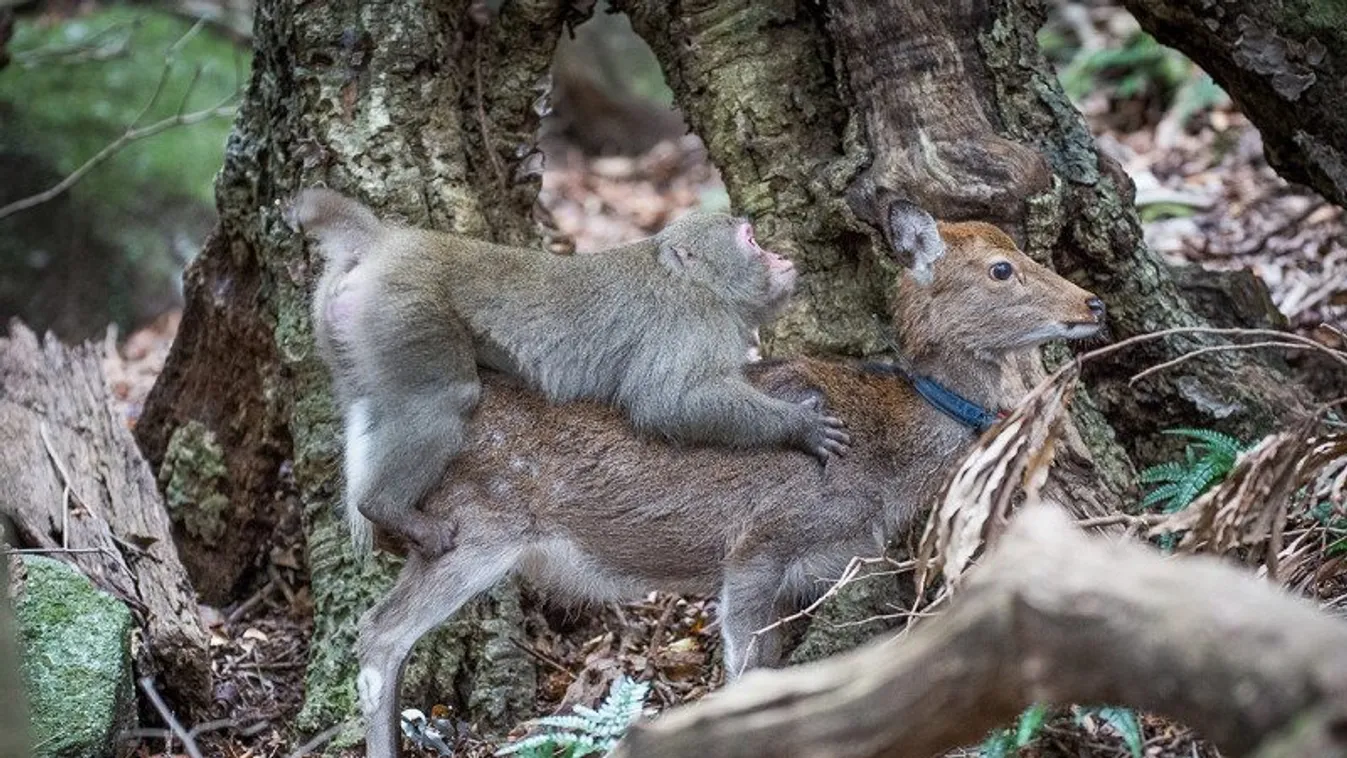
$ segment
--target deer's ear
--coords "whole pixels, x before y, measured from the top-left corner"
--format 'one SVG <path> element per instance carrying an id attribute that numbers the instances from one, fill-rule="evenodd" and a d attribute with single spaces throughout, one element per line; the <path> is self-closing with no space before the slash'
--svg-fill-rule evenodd
<path id="1" fill-rule="evenodd" d="M 945 253 L 945 246 L 939 234 L 934 218 L 919 206 L 907 200 L 893 199 L 887 206 L 886 230 L 889 243 L 898 262 L 911 269 L 918 282 L 924 284 L 929 283 L 932 275 L 932 265 Z"/>

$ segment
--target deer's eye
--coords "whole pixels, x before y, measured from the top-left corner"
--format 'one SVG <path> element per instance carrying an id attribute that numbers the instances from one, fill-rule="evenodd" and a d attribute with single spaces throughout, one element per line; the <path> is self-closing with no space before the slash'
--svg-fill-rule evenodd
<path id="1" fill-rule="evenodd" d="M 1010 279 L 1014 273 L 1014 267 L 1008 262 L 1002 261 L 994 264 L 990 267 L 990 276 L 997 280 L 1004 281 Z"/>

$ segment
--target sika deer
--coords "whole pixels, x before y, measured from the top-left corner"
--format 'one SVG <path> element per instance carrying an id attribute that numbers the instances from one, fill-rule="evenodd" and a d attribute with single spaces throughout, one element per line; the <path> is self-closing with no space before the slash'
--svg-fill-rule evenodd
<path id="1" fill-rule="evenodd" d="M 812 399 L 848 421 L 854 445 L 850 454 L 823 467 L 801 452 L 674 446 L 633 436 L 621 414 L 586 402 L 552 407 L 541 396 L 499 377 L 489 378 L 463 454 L 421 507 L 456 533 L 456 548 L 430 560 L 413 552 L 390 594 L 361 620 L 359 693 L 368 724 L 369 756 L 396 755 L 398 686 L 403 662 L 416 640 L 512 571 L 521 571 L 537 585 L 574 598 L 609 599 L 655 590 L 718 595 L 726 671 L 733 677 L 748 667 L 774 664 L 779 654 L 776 632 L 764 633 L 750 646 L 753 633 L 814 597 L 856 555 L 875 552 L 887 538 L 908 527 L 941 483 L 942 472 L 994 417 L 987 409 L 999 409 L 1001 362 L 1007 353 L 1057 338 L 1084 338 L 1100 331 L 1105 311 L 1099 299 L 1023 255 L 997 228 L 977 222 L 939 226 L 947 252 L 934 263 L 932 282 L 920 286 L 909 272 L 900 281 L 894 320 L 913 374 L 876 364 L 848 364 L 806 359 L 760 363 L 747 370 L 755 387 L 796 403 Z"/>

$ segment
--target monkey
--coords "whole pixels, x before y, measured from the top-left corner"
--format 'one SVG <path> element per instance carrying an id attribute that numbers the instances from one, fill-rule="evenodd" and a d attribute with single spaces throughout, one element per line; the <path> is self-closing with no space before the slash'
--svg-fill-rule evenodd
<path id="1" fill-rule="evenodd" d="M 520 379 L 554 403 L 591 399 L 623 409 L 639 433 L 681 444 L 719 445 L 737 448 L 793 446 L 825 463 L 844 452 L 851 441 L 840 418 L 822 413 L 816 401 L 793 402 L 775 398 L 751 386 L 742 373 L 759 328 L 779 316 L 795 287 L 796 271 L 792 262 L 759 246 L 749 221 L 721 213 L 690 213 L 652 237 L 592 255 L 560 256 L 383 222 L 366 206 L 325 188 L 301 191 L 290 212 L 294 225 L 317 240 L 326 261 L 313 301 L 316 344 L 331 372 L 345 427 L 346 506 L 357 546 L 368 549 L 370 528 L 353 510 L 376 525 L 412 539 L 429 558 L 450 548 L 453 538 L 430 523 L 416 505 L 464 445 L 465 425 L 480 397 L 479 365 Z"/>

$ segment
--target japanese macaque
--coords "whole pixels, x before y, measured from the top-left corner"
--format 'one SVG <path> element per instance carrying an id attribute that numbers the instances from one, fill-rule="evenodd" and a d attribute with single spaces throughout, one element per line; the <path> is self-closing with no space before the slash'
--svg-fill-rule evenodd
<path id="1" fill-rule="evenodd" d="M 754 387 L 797 405 L 823 397 L 825 407 L 846 417 L 854 442 L 850 453 L 824 470 L 792 451 L 676 447 L 633 435 L 619 414 L 590 402 L 555 408 L 516 382 L 491 376 L 461 456 L 423 503 L 426 516 L 457 536 L 456 548 L 438 557 L 411 551 L 395 587 L 362 619 L 358 645 L 360 698 L 368 723 L 369 758 L 389 758 L 397 752 L 397 699 L 403 662 L 416 640 L 454 614 L 464 603 L 517 570 L 549 594 L 599 600 L 636 596 L 654 590 L 718 595 L 723 660 L 730 679 L 751 667 L 777 663 L 781 637 L 772 622 L 814 600 L 856 555 L 876 555 L 888 538 L 905 530 L 940 487 L 944 472 L 975 439 L 979 429 L 924 398 L 914 387 L 916 377 L 936 381 L 974 405 L 996 410 L 1015 400 L 1002 396 L 1002 361 L 1009 354 L 1057 338 L 1085 338 L 1099 333 L 1105 313 L 1099 299 L 1023 255 L 1005 234 L 987 223 L 944 224 L 916 253 L 933 263 L 930 284 L 920 285 L 910 271 L 901 279 L 893 319 L 912 369 L 810 360 L 768 361 L 747 369 Z"/>
<path id="2" fill-rule="evenodd" d="M 429 557 L 452 545 L 452 534 L 417 505 L 464 445 L 466 421 L 480 399 L 479 365 L 516 377 L 557 404 L 586 398 L 622 408 L 641 433 L 681 443 L 745 447 L 796 446 L 825 462 L 845 451 L 849 438 L 840 419 L 820 412 L 813 401 L 794 402 L 768 396 L 747 382 L 742 372 L 759 327 L 778 316 L 793 289 L 797 273 L 789 261 L 758 246 L 749 222 L 723 214 L 693 213 L 674 222 L 656 236 L 600 253 L 564 257 L 382 222 L 368 208 L 332 191 L 312 188 L 298 195 L 292 219 L 320 243 L 326 265 L 313 301 L 318 348 L 330 368 L 345 421 L 346 512 L 358 545 L 369 545 L 369 522 L 410 538 Z"/>

